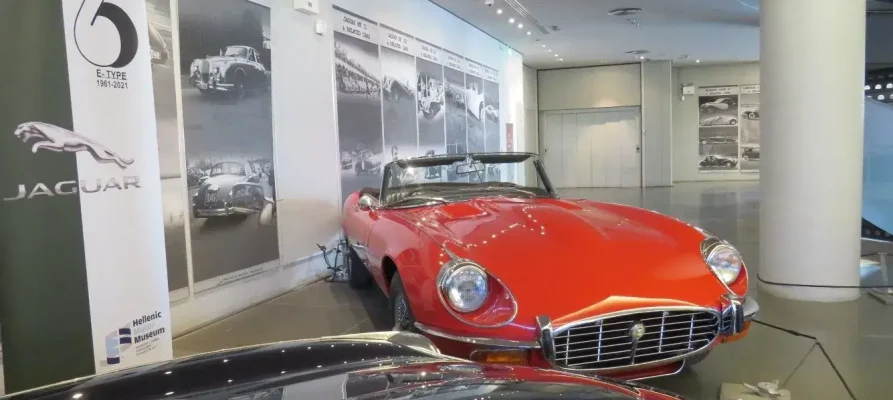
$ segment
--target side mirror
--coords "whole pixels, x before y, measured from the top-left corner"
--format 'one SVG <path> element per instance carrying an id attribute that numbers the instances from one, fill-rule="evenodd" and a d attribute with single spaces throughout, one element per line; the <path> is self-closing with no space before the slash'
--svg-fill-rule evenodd
<path id="1" fill-rule="evenodd" d="M 358 204 L 358 208 L 365 211 L 370 211 L 377 207 L 378 201 L 368 194 L 364 194 L 359 200 Z"/>

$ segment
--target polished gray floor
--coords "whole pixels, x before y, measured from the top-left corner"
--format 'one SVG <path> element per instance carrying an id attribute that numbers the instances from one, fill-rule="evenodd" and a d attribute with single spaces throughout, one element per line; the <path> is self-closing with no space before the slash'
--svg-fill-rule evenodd
<path id="1" fill-rule="evenodd" d="M 338 283 L 316 283 L 175 340 L 175 354 L 181 356 L 225 348 L 266 342 L 386 329 L 383 322 L 387 304 L 384 296 L 374 290 L 358 292 Z M 854 302 L 831 304 L 798 302 L 780 299 L 761 292 L 754 282 L 749 292 L 759 300 L 762 309 L 759 320 L 818 338 L 859 399 L 893 399 L 893 306 L 886 306 L 867 295 Z M 812 340 L 755 324 L 746 339 L 717 347 L 706 361 L 675 376 L 649 380 L 643 383 L 668 389 L 695 399 L 716 399 L 722 382 L 754 383 L 776 379 L 783 381 L 796 399 L 848 399 L 847 393 L 819 349 L 815 349 L 804 359 L 813 344 Z M 640 206 L 673 216 L 702 227 L 730 241 L 741 250 L 753 278 L 759 272 L 759 186 L 757 182 L 730 183 L 681 183 L 671 188 L 631 189 L 575 189 L 562 191 L 563 197 L 577 197 Z M 865 243 L 863 254 L 885 250 L 883 246 Z"/>

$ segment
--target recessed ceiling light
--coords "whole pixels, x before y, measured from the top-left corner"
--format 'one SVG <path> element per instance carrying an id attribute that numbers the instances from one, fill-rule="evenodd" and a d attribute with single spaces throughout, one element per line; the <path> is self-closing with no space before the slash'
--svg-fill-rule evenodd
<path id="1" fill-rule="evenodd" d="M 518 29 L 524 28 L 523 27 L 523 23 L 520 23 L 517 25 Z"/>
<path id="2" fill-rule="evenodd" d="M 641 56 L 639 56 L 640 61 L 641 60 L 644 60 L 645 58 L 645 56 L 643 55 Z"/>
<path id="3" fill-rule="evenodd" d="M 533 33 L 531 31 L 527 31 L 526 33 L 527 35 L 531 35 Z"/>
<path id="4" fill-rule="evenodd" d="M 642 8 L 632 7 L 627 7 L 623 8 L 619 8 L 608 11 L 607 15 L 616 16 L 625 16 L 634 15 L 644 11 Z"/>
<path id="5" fill-rule="evenodd" d="M 700 63 L 700 60 L 698 59 L 694 62 L 699 63 Z"/>
<path id="6" fill-rule="evenodd" d="M 553 55 L 556 57 L 560 57 L 559 56 L 557 53 Z"/>
<path id="7" fill-rule="evenodd" d="M 544 44 L 540 45 L 544 48 L 547 46 Z"/>
<path id="8" fill-rule="evenodd" d="M 552 50 L 551 49 L 547 49 L 548 52 L 552 52 Z"/>
<path id="9" fill-rule="evenodd" d="M 559 61 L 564 61 L 563 58 L 559 58 Z"/>
<path id="10" fill-rule="evenodd" d="M 500 8 L 498 9 L 497 10 L 497 14 L 502 14 L 503 12 L 504 11 Z"/>
<path id="11" fill-rule="evenodd" d="M 515 20 L 516 19 L 512 17 L 513 18 L 511 18 L 507 21 L 511 24 L 514 24 Z"/>

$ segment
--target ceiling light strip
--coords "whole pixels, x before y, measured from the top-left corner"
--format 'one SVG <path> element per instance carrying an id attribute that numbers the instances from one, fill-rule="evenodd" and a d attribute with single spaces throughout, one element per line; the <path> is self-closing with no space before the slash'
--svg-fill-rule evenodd
<path id="1" fill-rule="evenodd" d="M 539 22 L 518 0 L 504 0 L 506 4 L 517 12 L 522 18 L 526 19 L 529 23 L 537 28 L 541 33 L 547 35 L 551 32 Z"/>

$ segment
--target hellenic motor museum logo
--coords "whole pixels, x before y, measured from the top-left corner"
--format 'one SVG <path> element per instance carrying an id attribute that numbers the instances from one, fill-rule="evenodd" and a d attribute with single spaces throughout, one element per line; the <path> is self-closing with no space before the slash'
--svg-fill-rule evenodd
<path id="1" fill-rule="evenodd" d="M 102 363 L 105 367 L 120 364 L 123 356 L 125 352 L 132 348 L 136 348 L 135 355 L 138 356 L 152 350 L 157 347 L 158 337 L 166 332 L 163 326 L 158 326 L 162 315 L 159 310 L 151 314 L 144 315 L 109 333 L 105 338 L 106 358 Z"/>
<path id="2" fill-rule="evenodd" d="M 25 144 L 31 144 L 31 153 L 36 153 L 42 150 L 59 153 L 73 153 L 84 152 L 89 153 L 96 162 L 104 164 L 116 164 L 120 169 L 125 170 L 134 163 L 133 159 L 125 158 L 100 143 L 85 136 L 51 124 L 40 122 L 26 122 L 19 125 L 13 134 Z M 114 177 L 108 178 L 86 179 L 78 181 L 63 181 L 50 184 L 43 183 L 29 184 L 19 184 L 15 196 L 2 198 L 2 202 L 8 202 L 34 198 L 42 196 L 49 197 L 72 195 L 79 193 L 90 193 L 105 192 L 111 190 L 126 190 L 132 188 L 141 189 L 139 176 L 124 176 L 119 179 Z"/>

